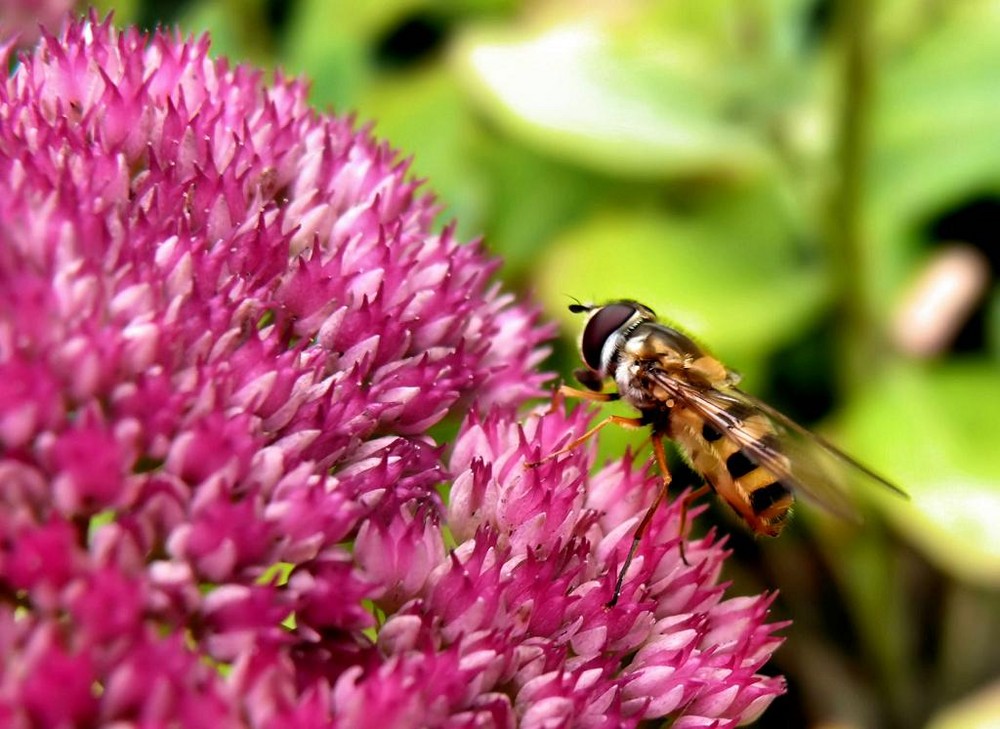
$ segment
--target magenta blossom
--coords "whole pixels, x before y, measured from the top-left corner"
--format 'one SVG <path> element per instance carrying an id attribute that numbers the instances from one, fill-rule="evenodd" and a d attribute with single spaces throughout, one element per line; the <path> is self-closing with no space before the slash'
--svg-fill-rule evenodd
<path id="1" fill-rule="evenodd" d="M 478 247 L 431 228 L 435 209 L 391 151 L 345 120 L 312 113 L 302 84 L 280 78 L 266 86 L 256 72 L 209 59 L 207 42 L 118 30 L 90 16 L 23 58 L 0 92 L 0 725 L 18 727 L 121 725 L 207 727 L 482 727 L 629 726 L 667 716 L 679 727 L 730 726 L 756 718 L 784 686 L 757 673 L 778 645 L 765 596 L 725 599 L 718 577 L 726 552 L 712 536 L 687 542 L 683 562 L 678 506 L 661 508 L 629 569 L 619 604 L 607 608 L 617 571 L 657 482 L 625 459 L 592 475 L 587 447 L 528 470 L 524 464 L 556 449 L 587 425 L 585 410 L 523 409 L 548 378 L 538 368 L 550 330 L 489 281 L 495 266 Z M 453 444 L 439 443 L 428 430 L 449 416 L 466 418 Z"/>

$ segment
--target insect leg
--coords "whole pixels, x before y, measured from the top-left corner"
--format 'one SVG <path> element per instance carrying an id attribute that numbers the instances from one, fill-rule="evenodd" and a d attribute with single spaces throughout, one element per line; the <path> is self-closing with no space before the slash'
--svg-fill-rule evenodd
<path id="1" fill-rule="evenodd" d="M 619 598 L 626 571 L 630 565 L 641 539 L 649 525 L 656 510 L 663 501 L 668 491 L 671 480 L 671 475 L 667 466 L 666 454 L 661 434 L 655 432 L 652 437 L 652 443 L 655 456 L 661 477 L 661 485 L 654 499 L 637 528 L 625 560 L 619 572 L 612 598 L 608 603 L 608 607 L 613 607 Z"/>
<path id="2" fill-rule="evenodd" d="M 685 565 L 689 565 L 685 554 L 683 537 L 687 519 L 687 513 L 689 505 L 709 491 L 710 487 L 706 484 L 704 484 L 690 493 L 681 501 L 680 525 L 679 533 L 681 538 L 679 544 L 680 556 Z"/>
<path id="3" fill-rule="evenodd" d="M 636 429 L 646 426 L 645 421 L 641 418 L 634 418 L 612 415 L 601 421 L 581 436 L 568 444 L 564 447 L 545 456 L 538 461 L 524 463 L 526 468 L 532 468 L 553 458 L 571 451 L 577 448 L 609 424 L 614 424 L 627 429 Z"/>
<path id="4" fill-rule="evenodd" d="M 604 402 L 618 400 L 621 396 L 616 392 L 602 393 L 604 392 L 596 392 L 589 390 L 582 390 L 565 385 L 561 385 L 558 390 L 559 394 L 569 397 L 599 402 Z"/>

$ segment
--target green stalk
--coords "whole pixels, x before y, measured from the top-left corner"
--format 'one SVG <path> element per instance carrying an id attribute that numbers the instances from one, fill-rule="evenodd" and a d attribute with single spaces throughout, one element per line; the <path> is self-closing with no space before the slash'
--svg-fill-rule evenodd
<path id="1" fill-rule="evenodd" d="M 834 162 L 837 175 L 831 197 L 828 237 L 835 289 L 839 304 L 840 345 L 842 356 L 839 369 L 841 394 L 849 397 L 870 376 L 878 357 L 878 336 L 870 294 L 864 207 L 867 190 L 866 170 L 869 150 L 869 127 L 872 98 L 874 54 L 872 32 L 871 3 L 867 0 L 840 0 L 836 31 L 842 59 L 840 82 L 841 107 L 838 121 Z"/>
<path id="2" fill-rule="evenodd" d="M 868 0 L 841 0 L 837 4 L 836 43 L 841 56 L 840 77 L 840 115 L 838 120 L 834 163 L 837 174 L 830 200 L 829 241 L 839 313 L 839 397 L 848 402 L 876 377 L 884 362 L 874 286 L 872 245 L 867 224 L 868 167 L 871 148 L 870 134 L 875 81 L 876 45 L 873 29 L 873 3 Z M 897 725 L 912 725 L 913 714 L 912 627 L 907 609 L 905 580 L 899 578 L 900 560 L 891 552 L 885 536 L 868 525 L 864 531 L 839 547 L 842 586 L 869 660 L 876 674 L 886 719 Z"/>

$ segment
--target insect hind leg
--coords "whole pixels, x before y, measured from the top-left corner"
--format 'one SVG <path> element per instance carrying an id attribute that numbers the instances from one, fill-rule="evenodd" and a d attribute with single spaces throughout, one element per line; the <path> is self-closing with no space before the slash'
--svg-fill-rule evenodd
<path id="1" fill-rule="evenodd" d="M 691 504 L 696 500 L 710 491 L 711 487 L 706 483 L 687 494 L 681 501 L 680 520 L 680 527 L 679 531 L 681 539 L 679 545 L 680 556 L 685 565 L 691 566 L 686 557 L 683 538 L 685 530 L 687 524 L 688 510 Z"/>

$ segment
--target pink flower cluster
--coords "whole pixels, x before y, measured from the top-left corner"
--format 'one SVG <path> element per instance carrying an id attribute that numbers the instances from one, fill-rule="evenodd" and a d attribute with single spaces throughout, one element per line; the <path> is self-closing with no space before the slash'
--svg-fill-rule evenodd
<path id="1" fill-rule="evenodd" d="M 346 120 L 310 112 L 303 84 L 279 78 L 267 86 L 257 73 L 208 58 L 207 42 L 118 30 L 92 16 L 43 41 L 0 88 L 0 726 L 91 726 L 115 723 L 195 727 L 478 727 L 629 726 L 647 718 L 676 717 L 675 727 L 731 726 L 754 719 L 783 689 L 782 680 L 757 673 L 780 642 L 766 618 L 769 597 L 724 599 L 718 576 L 726 551 L 710 536 L 687 544 L 688 565 L 679 559 L 679 509 L 663 507 L 642 543 L 617 606 L 607 607 L 617 571 L 657 483 L 624 459 L 591 476 L 587 449 L 525 469 L 586 426 L 586 412 L 544 408 L 518 416 L 516 408 L 542 394 L 545 327 L 489 281 L 495 266 L 479 248 L 431 228 L 435 210 L 390 151 Z M 429 430 L 450 415 L 465 422 L 447 449 Z"/>

